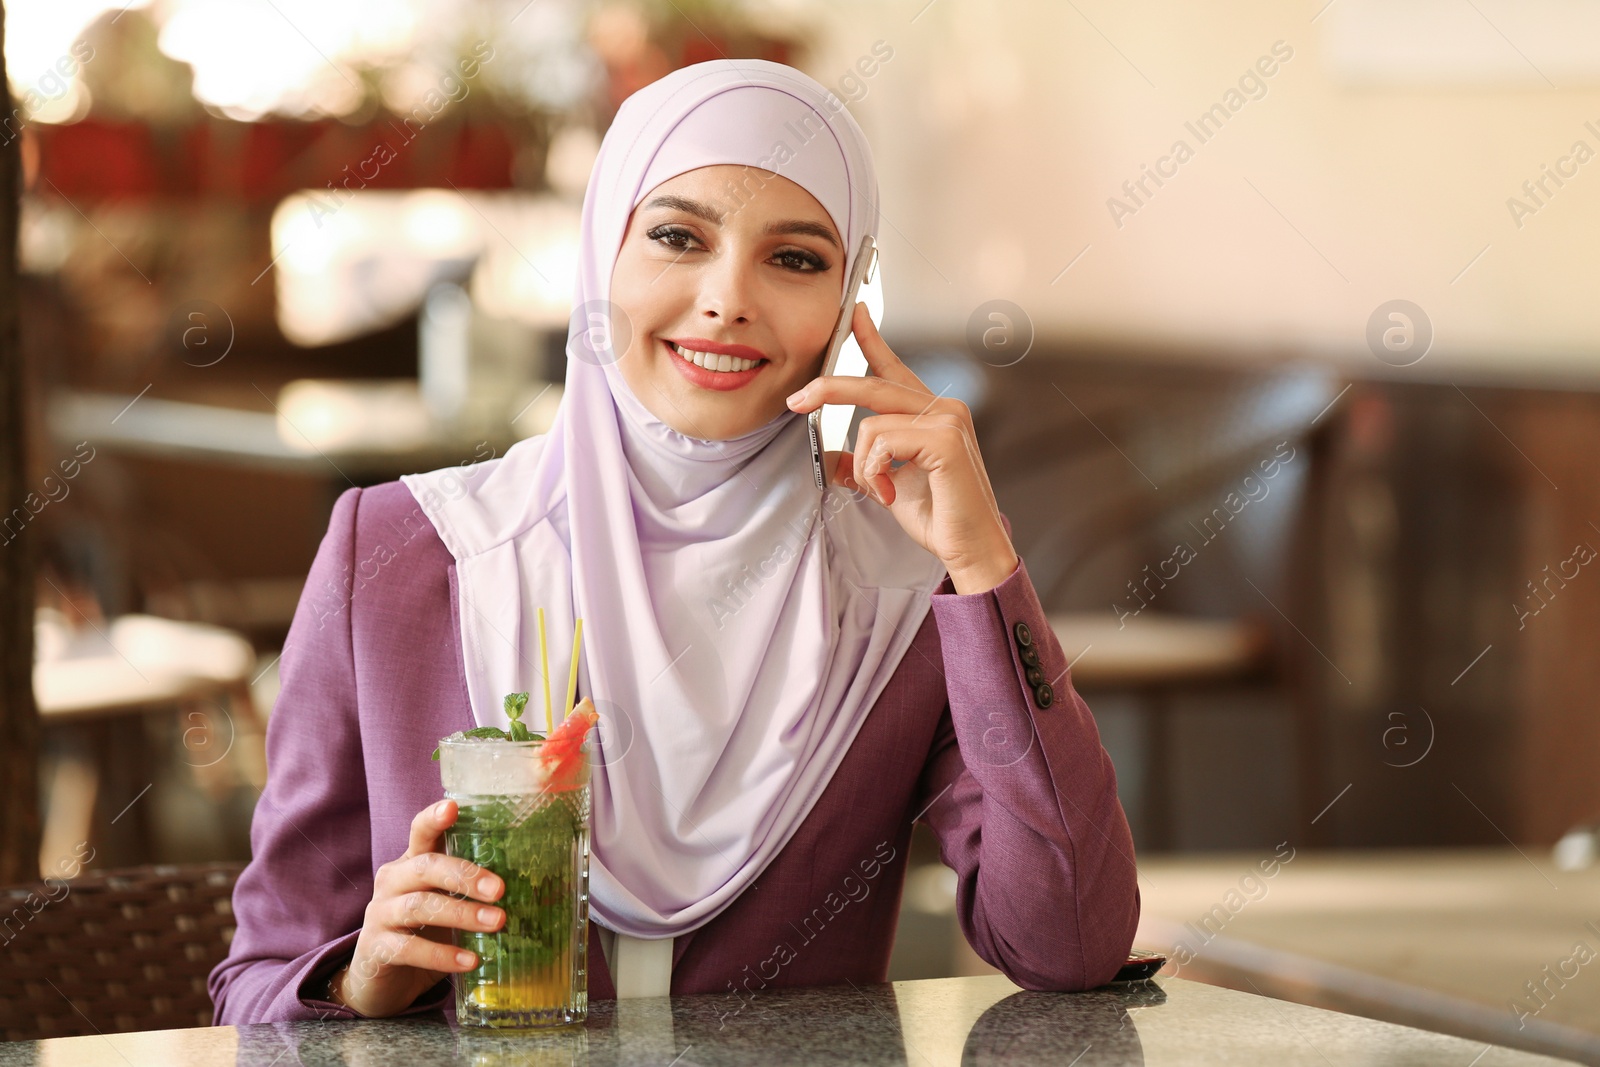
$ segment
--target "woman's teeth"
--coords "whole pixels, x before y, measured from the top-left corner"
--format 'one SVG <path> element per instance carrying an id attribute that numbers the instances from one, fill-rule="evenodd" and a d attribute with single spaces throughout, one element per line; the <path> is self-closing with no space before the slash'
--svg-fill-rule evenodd
<path id="1" fill-rule="evenodd" d="M 736 372 L 748 370 L 757 366 L 761 361 L 735 357 L 725 354 L 704 353 L 687 349 L 672 342 L 673 349 L 683 358 L 704 369 L 715 372 Z"/>

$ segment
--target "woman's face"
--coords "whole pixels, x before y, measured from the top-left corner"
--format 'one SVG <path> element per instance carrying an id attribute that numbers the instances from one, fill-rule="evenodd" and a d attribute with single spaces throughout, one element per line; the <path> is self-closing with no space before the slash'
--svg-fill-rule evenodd
<path id="1" fill-rule="evenodd" d="M 705 440 L 728 440 L 760 427 L 786 411 L 785 398 L 817 374 L 839 310 L 843 286 L 844 244 L 828 213 L 812 195 L 790 180 L 755 167 L 714 165 L 683 173 L 653 188 L 632 212 L 613 271 L 610 299 L 628 319 L 630 344 L 617 363 L 627 385 L 650 412 L 679 433 Z"/>

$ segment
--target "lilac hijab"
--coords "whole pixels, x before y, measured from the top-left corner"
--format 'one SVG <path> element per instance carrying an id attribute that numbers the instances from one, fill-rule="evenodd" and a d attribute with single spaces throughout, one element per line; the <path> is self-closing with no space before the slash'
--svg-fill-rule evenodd
<path id="1" fill-rule="evenodd" d="M 629 389 L 614 364 L 626 349 L 626 321 L 607 304 L 612 270 L 631 211 L 659 182 L 713 164 L 751 165 L 781 174 L 809 191 L 831 216 L 852 252 L 877 225 L 876 180 L 864 135 L 836 98 L 811 78 L 781 64 L 737 59 L 699 64 L 673 73 L 629 97 L 605 137 L 584 198 L 578 284 L 563 398 L 549 434 L 521 441 L 498 460 L 404 478 L 456 560 L 466 684 L 479 725 L 504 725 L 503 694 L 530 691 L 529 719 L 543 719 L 535 609 L 546 609 L 552 689 L 558 706 L 564 694 L 575 616 L 585 620 L 580 685 L 603 716 L 595 755 L 591 908 L 601 926 L 640 939 L 670 938 L 708 923 L 753 882 L 793 835 L 825 788 L 916 633 L 945 570 L 876 502 L 836 487 L 819 494 L 812 480 L 804 418 L 789 412 L 737 439 L 712 441 L 681 435 L 652 415 Z"/>

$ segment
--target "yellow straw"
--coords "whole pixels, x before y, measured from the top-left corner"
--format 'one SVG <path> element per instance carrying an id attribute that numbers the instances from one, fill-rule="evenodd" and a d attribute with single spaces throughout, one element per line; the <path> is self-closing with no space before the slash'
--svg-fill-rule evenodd
<path id="1" fill-rule="evenodd" d="M 547 737 L 554 729 L 551 694 L 549 681 L 544 608 L 537 609 L 537 619 L 544 690 L 544 702 L 547 726 Z"/>
<path id="2" fill-rule="evenodd" d="M 564 714 L 564 718 L 571 714 L 574 707 L 578 673 L 578 667 L 581 644 L 583 621 L 579 617 L 576 622 L 573 644 L 572 659 Z"/>

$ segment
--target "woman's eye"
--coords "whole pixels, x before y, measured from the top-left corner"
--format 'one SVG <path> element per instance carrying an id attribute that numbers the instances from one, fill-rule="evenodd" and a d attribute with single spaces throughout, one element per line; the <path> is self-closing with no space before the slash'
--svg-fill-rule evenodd
<path id="1" fill-rule="evenodd" d="M 805 272 L 814 271 L 824 271 L 828 270 L 828 265 L 822 258 L 811 252 L 798 249 L 788 249 L 777 252 L 774 256 L 774 260 L 787 269 Z"/>
<path id="2" fill-rule="evenodd" d="M 695 239 L 694 235 L 687 230 L 676 226 L 660 226 L 646 232 L 646 236 L 652 240 L 676 251 L 687 251 Z"/>

